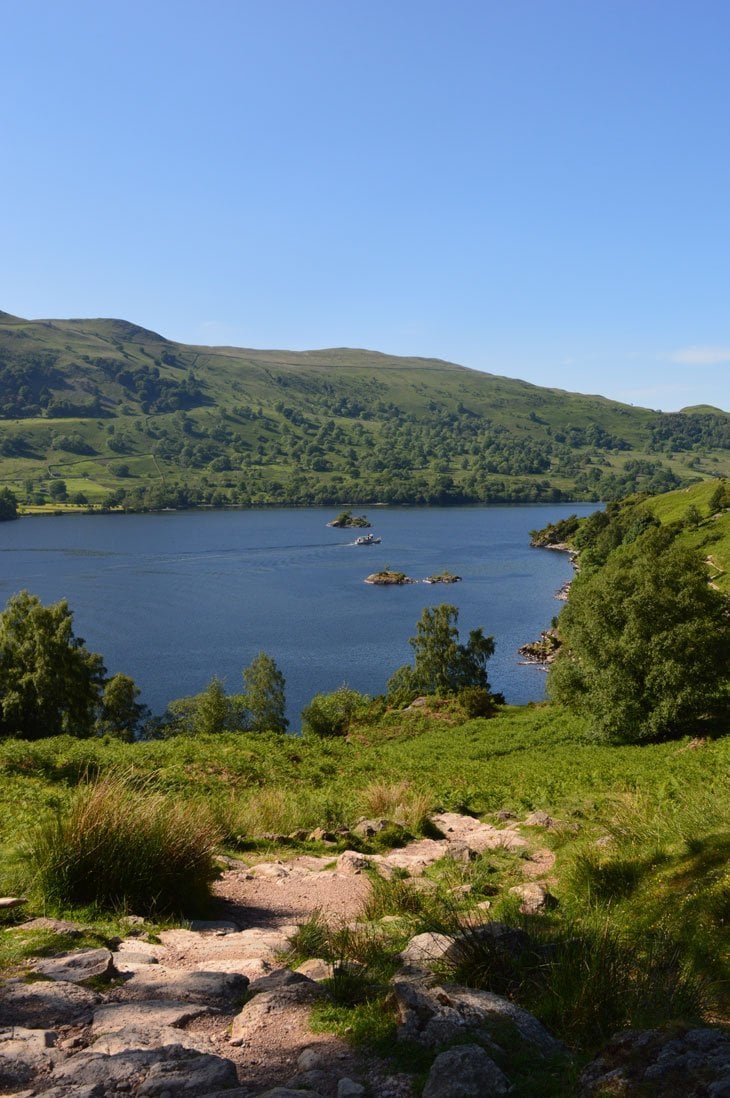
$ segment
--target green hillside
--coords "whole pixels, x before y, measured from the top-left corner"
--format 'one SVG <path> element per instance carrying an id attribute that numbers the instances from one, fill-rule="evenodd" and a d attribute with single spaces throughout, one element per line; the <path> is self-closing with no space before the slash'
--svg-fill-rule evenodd
<path id="1" fill-rule="evenodd" d="M 10 487 L 24 505 L 116 505 L 142 507 L 282 503 L 438 503 L 617 498 L 637 490 L 655 493 L 730 472 L 730 415 L 710 407 L 666 414 L 478 372 L 448 362 L 343 348 L 300 352 L 181 345 L 121 319 L 29 321 L 0 312 L 0 487 Z"/>

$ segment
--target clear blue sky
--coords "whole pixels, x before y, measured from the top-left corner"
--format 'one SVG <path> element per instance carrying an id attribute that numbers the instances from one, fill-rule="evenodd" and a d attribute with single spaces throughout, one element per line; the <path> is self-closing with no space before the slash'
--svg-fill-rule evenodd
<path id="1" fill-rule="evenodd" d="M 300 349 L 343 345 L 449 359 L 474 368 L 667 410 L 702 402 L 730 408 L 730 2 L 721 0 L 130 0 L 0 0 L 3 57 L 0 66 L 0 308 L 26 317 L 119 316 L 186 342 Z"/>

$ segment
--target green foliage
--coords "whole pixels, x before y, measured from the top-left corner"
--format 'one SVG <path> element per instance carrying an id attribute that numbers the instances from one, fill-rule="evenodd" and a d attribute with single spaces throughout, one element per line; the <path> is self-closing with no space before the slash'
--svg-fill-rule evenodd
<path id="1" fill-rule="evenodd" d="M 92 735 L 105 671 L 100 655 L 87 651 L 83 639 L 74 636 L 72 627 L 73 615 L 64 599 L 50 606 L 43 606 L 38 598 L 25 590 L 11 598 L 0 616 L 0 735 L 34 739 L 66 732 L 82 737 Z"/>
<path id="2" fill-rule="evenodd" d="M 17 498 L 13 492 L 8 488 L 0 489 L 0 522 L 17 519 L 18 515 L 17 508 Z"/>
<path id="3" fill-rule="evenodd" d="M 245 727 L 247 719 L 245 701 L 240 695 L 228 696 L 225 691 L 224 682 L 217 676 L 213 676 L 204 690 L 199 694 L 170 701 L 162 726 L 163 734 L 169 736 L 181 735 L 202 736 L 215 735 Z"/>
<path id="4" fill-rule="evenodd" d="M 105 683 L 100 705 L 100 713 L 96 725 L 96 731 L 101 735 L 110 735 L 126 742 L 132 742 L 140 732 L 143 724 L 150 716 L 149 708 L 138 701 L 140 690 L 129 676 L 119 672 Z"/>
<path id="5" fill-rule="evenodd" d="M 249 714 L 248 727 L 255 732 L 271 731 L 285 733 L 289 723 L 285 716 L 285 678 L 272 658 L 264 652 L 260 652 L 243 672 L 245 691 L 245 703 Z"/>
<path id="6" fill-rule="evenodd" d="M 673 417 L 605 400 L 543 389 L 435 360 L 412 359 L 344 349 L 300 353 L 227 349 L 223 355 L 175 343 L 125 322 L 107 320 L 65 321 L 61 330 L 17 318 L 0 318 L 0 364 L 4 387 L 0 400 L 0 483 L 21 491 L 27 479 L 46 477 L 49 462 L 57 478 L 71 478 L 80 457 L 94 491 L 88 497 L 133 510 L 228 504 L 303 503 L 350 507 L 371 502 L 433 504 L 618 498 L 640 490 L 654 493 L 684 484 L 700 475 L 730 473 L 729 417 L 701 409 Z M 129 476 L 108 460 L 124 453 Z M 53 435 L 64 450 L 53 449 Z"/>
<path id="7" fill-rule="evenodd" d="M 400 702 L 409 701 L 419 694 L 452 694 L 468 688 L 477 688 L 489 693 L 489 684 L 486 672 L 486 661 L 494 652 L 494 638 L 484 636 L 482 629 L 471 630 L 467 644 L 460 644 L 457 626 L 458 608 L 448 604 L 425 608 L 416 626 L 417 634 L 409 640 L 415 654 L 414 667 L 405 666 L 398 669 L 388 682 L 388 697 Z"/>
<path id="8" fill-rule="evenodd" d="M 149 784 L 136 788 L 123 776 L 109 775 L 79 790 L 68 809 L 41 823 L 32 837 L 29 856 L 36 888 L 49 908 L 59 910 L 71 905 L 92 905 L 105 910 L 127 910 L 142 915 L 171 913 L 202 914 L 208 909 L 211 900 L 210 887 L 216 875 L 213 856 L 217 835 L 206 813 L 190 811 Z"/>
<path id="9" fill-rule="evenodd" d="M 353 717 L 364 709 L 369 702 L 369 698 L 343 684 L 334 692 L 327 694 L 317 694 L 303 710 L 301 716 L 303 734 L 321 737 L 337 737 L 346 735 Z"/>
<path id="10" fill-rule="evenodd" d="M 588 717 L 596 733 L 613 742 L 632 742 L 679 735 L 695 726 L 699 720 L 726 714 L 730 673 L 730 618 L 727 599 L 708 584 L 704 566 L 697 555 L 674 545 L 667 531 L 652 531 L 613 552 L 601 570 L 578 576 L 558 623 L 563 646 L 549 674 L 548 689 L 552 698 Z"/>

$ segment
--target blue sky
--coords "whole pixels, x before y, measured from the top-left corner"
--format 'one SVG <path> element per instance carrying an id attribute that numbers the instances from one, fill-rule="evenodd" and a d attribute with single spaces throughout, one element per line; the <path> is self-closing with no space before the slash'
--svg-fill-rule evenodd
<path id="1" fill-rule="evenodd" d="M 119 316 L 191 343 L 294 348 L 353 346 L 446 359 L 491 372 L 666 410 L 707 402 L 730 410 L 730 4 L 722 0 L 148 0 L 0 0 L 2 23 L 0 187 L 0 309 L 27 317 Z"/>

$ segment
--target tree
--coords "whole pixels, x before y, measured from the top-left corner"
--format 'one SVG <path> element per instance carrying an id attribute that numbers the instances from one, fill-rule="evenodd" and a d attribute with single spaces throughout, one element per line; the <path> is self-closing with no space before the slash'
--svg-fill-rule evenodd
<path id="1" fill-rule="evenodd" d="M 106 682 L 101 700 L 101 708 L 96 727 L 97 732 L 101 735 L 109 735 L 127 742 L 134 742 L 143 723 L 151 716 L 149 708 L 137 700 L 140 694 L 140 690 L 129 676 L 119 672 Z"/>
<path id="2" fill-rule="evenodd" d="M 424 609 L 416 628 L 416 636 L 410 638 L 409 642 L 415 653 L 415 663 L 413 667 L 407 665 L 398 669 L 387 683 L 389 696 L 404 699 L 407 695 L 426 694 L 454 694 L 467 687 L 478 687 L 490 691 L 485 665 L 495 648 L 493 636 L 485 636 L 481 628 L 471 630 L 467 644 L 460 644 L 457 626 L 458 610 L 454 605 L 442 604 L 435 607 Z"/>
<path id="3" fill-rule="evenodd" d="M 285 679 L 272 657 L 261 651 L 243 672 L 243 677 L 245 688 L 245 702 L 249 717 L 248 723 L 252 731 L 271 731 L 285 733 L 289 723 L 285 715 Z"/>
<path id="4" fill-rule="evenodd" d="M 672 534 L 665 529 L 648 531 L 635 542 L 615 550 L 601 568 L 591 574 L 578 574 L 558 623 L 562 646 L 548 678 L 548 693 L 556 701 L 588 717 L 597 736 L 613 742 L 635 742 L 663 738 L 690 730 L 699 718 L 720 716 L 727 707 L 730 672 L 730 600 L 710 586 L 704 566 L 698 554 L 672 544 Z"/>
<path id="5" fill-rule="evenodd" d="M 67 497 L 67 487 L 65 481 L 60 479 L 54 479 L 49 482 L 48 491 L 49 497 L 54 501 L 61 502 L 65 501 Z"/>
<path id="6" fill-rule="evenodd" d="M 345 736 L 354 715 L 369 704 L 370 699 L 367 695 L 363 695 L 344 684 L 335 691 L 328 694 L 317 694 L 301 712 L 303 734 L 324 737 Z"/>
<path id="7" fill-rule="evenodd" d="M 204 735 L 221 733 L 230 729 L 231 713 L 230 701 L 225 692 L 223 681 L 214 675 L 204 690 L 196 695 L 177 699 L 169 703 L 168 710 L 173 719 L 172 725 L 167 727 L 167 732 L 172 734 Z"/>
<path id="8" fill-rule="evenodd" d="M 0 735 L 34 739 L 64 733 L 85 737 L 94 734 L 94 722 L 104 680 L 105 669 L 100 655 L 87 651 L 83 639 L 73 636 L 73 615 L 64 599 L 50 606 L 43 606 L 38 598 L 27 591 L 22 591 L 10 599 L 0 618 Z"/>
<path id="9" fill-rule="evenodd" d="M 17 507 L 17 499 L 13 492 L 7 488 L 3 488 L 0 492 L 0 521 L 6 521 L 18 518 Z"/>

